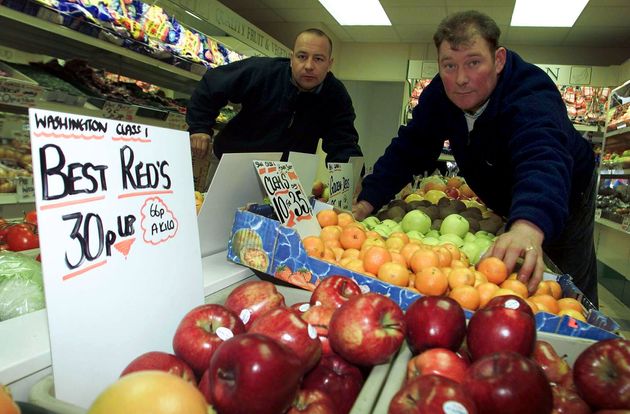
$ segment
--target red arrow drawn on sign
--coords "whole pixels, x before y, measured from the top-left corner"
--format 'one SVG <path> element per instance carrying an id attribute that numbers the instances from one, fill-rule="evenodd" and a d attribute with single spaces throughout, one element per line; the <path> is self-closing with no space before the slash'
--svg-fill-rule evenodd
<path id="1" fill-rule="evenodd" d="M 293 227 L 295 224 L 295 213 L 292 211 L 290 211 L 290 214 L 287 222 L 287 226 L 289 227 Z M 299 221 L 299 218 L 298 219 Z"/>
<path id="2" fill-rule="evenodd" d="M 297 219 L 298 221 L 307 220 L 312 218 L 312 217 L 310 214 L 308 215 L 299 216 Z"/>
<path id="3" fill-rule="evenodd" d="M 295 172 L 291 171 L 288 172 L 288 177 L 293 180 L 297 180 L 297 176 Z"/>

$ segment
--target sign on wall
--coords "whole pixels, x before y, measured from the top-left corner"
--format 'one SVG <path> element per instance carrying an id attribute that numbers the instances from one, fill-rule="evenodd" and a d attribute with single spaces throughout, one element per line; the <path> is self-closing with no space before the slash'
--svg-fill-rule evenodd
<path id="1" fill-rule="evenodd" d="M 177 325 L 185 313 L 203 302 L 203 286 L 194 197 L 189 138 L 185 132 L 119 121 L 31 109 L 29 113 L 36 199 L 56 398 L 86 408 L 104 388 L 116 380 L 126 365 L 137 356 L 148 351 L 172 351 L 171 341 Z"/>

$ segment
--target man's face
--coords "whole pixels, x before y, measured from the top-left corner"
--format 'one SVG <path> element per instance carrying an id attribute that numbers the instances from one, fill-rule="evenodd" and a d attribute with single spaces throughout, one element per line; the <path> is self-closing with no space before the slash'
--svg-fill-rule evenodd
<path id="1" fill-rule="evenodd" d="M 456 106 L 465 111 L 475 112 L 485 103 L 496 86 L 499 75 L 505 65 L 506 52 L 505 48 L 498 48 L 496 52 L 492 52 L 487 42 L 478 35 L 474 35 L 471 42 L 454 49 L 448 41 L 443 41 L 438 50 L 439 73 L 445 88 L 447 96 Z"/>
<path id="2" fill-rule="evenodd" d="M 291 56 L 291 69 L 293 78 L 300 90 L 305 91 L 309 91 L 315 88 L 323 82 L 333 62 L 330 52 L 330 46 L 327 38 L 310 33 L 302 33 L 296 40 Z"/>

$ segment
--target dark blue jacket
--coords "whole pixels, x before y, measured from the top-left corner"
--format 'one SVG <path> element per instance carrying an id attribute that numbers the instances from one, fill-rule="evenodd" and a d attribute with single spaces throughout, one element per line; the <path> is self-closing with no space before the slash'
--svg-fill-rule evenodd
<path id="1" fill-rule="evenodd" d="M 190 133 L 204 132 L 209 133 L 221 108 L 229 102 L 241 104 L 242 109 L 216 136 L 213 147 L 214 152 L 219 158 L 223 153 L 244 152 L 295 152 L 315 153 L 319 138 L 323 139 L 322 148 L 328 154 L 327 161 L 347 162 L 349 157 L 362 155 L 358 142 L 358 134 L 354 126 L 355 114 L 350 96 L 342 83 L 329 72 L 317 92 L 301 92 L 291 83 L 291 69 L 287 58 L 252 57 L 238 62 L 208 70 L 199 83 L 190 100 L 187 111 L 187 121 Z"/>
<path id="2" fill-rule="evenodd" d="M 508 218 L 508 225 L 518 219 L 526 219 L 538 225 L 544 232 L 546 241 L 552 241 L 562 230 L 569 214 L 571 204 L 578 199 L 592 178 L 595 164 L 591 146 L 573 127 L 558 89 L 546 73 L 539 68 L 522 60 L 516 53 L 508 51 L 506 63 L 485 110 L 475 122 L 474 128 L 469 135 L 464 113 L 448 99 L 438 74 L 421 95 L 409 125 L 399 127 L 398 135 L 375 164 L 374 173 L 365 178 L 359 200 L 366 200 L 378 209 L 389 200 L 416 175 L 432 168 L 440 153 L 444 140 L 449 139 L 452 151 L 462 176 L 486 205 L 498 213 Z"/>

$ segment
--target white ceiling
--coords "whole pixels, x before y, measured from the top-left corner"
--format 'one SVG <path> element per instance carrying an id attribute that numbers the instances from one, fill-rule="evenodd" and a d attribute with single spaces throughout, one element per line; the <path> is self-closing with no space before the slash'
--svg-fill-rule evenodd
<path id="1" fill-rule="evenodd" d="M 393 26 L 383 27 L 340 26 L 317 0 L 218 0 L 264 31 L 272 34 L 277 32 L 274 27 L 284 24 L 290 24 L 294 27 L 304 25 L 303 29 L 318 23 L 326 29 L 341 42 L 416 43 L 432 43 L 432 36 L 439 22 L 450 13 L 463 10 L 475 9 L 490 15 L 499 25 L 502 31 L 502 44 L 569 48 L 573 47 L 620 48 L 627 50 L 626 58 L 630 58 L 630 0 L 591 0 L 572 28 L 536 28 L 508 27 L 516 0 L 380 0 Z M 278 38 L 286 44 L 287 39 Z"/>

